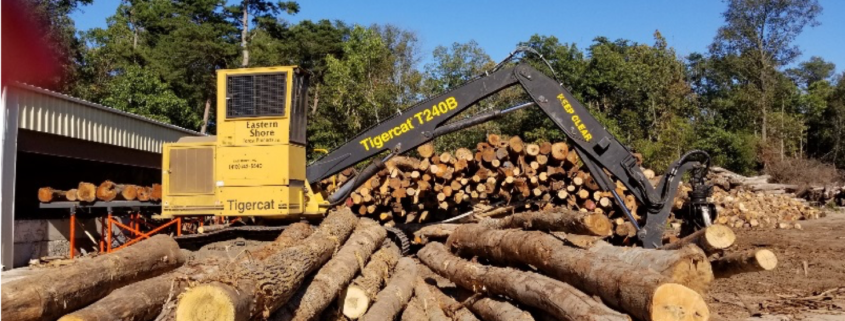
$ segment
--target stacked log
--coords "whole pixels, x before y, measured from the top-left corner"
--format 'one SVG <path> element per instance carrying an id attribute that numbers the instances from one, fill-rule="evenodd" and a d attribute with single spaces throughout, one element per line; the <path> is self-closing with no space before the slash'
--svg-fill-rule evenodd
<path id="1" fill-rule="evenodd" d="M 38 189 L 38 198 L 40 202 L 45 203 L 64 201 L 78 201 L 91 203 L 99 201 L 107 202 L 119 200 L 128 201 L 157 202 L 162 198 L 162 187 L 159 183 L 148 186 L 133 184 L 123 184 L 115 183 L 111 180 L 107 180 L 98 185 L 88 182 L 81 182 L 73 188 L 65 190 L 57 190 L 50 187 L 43 187 Z"/>
<path id="2" fill-rule="evenodd" d="M 801 225 L 798 221 L 804 220 L 817 219 L 826 215 L 823 211 L 810 205 L 806 200 L 800 199 L 788 194 L 773 194 L 769 192 L 753 192 L 745 189 L 737 188 L 727 191 L 717 186 L 713 190 L 712 202 L 716 205 L 718 216 L 714 223 L 728 226 L 734 228 L 765 229 L 802 229 Z M 688 194 L 691 189 L 688 185 L 682 185 L 675 200 L 675 210 L 683 211 L 682 205 L 688 202 Z"/>
<path id="3" fill-rule="evenodd" d="M 62 320 L 246 320 L 257 319 L 284 320 L 466 320 L 544 320 L 548 318 L 570 320 L 708 320 L 710 311 L 702 298 L 714 277 L 730 277 L 739 273 L 763 272 L 776 267 L 777 259 L 773 252 L 761 249 L 748 252 L 724 253 L 733 242 L 733 233 L 725 226 L 716 225 L 658 249 L 622 248 L 600 241 L 607 238 L 607 217 L 578 211 L 566 210 L 518 213 L 504 218 L 487 218 L 472 224 L 445 225 L 426 233 L 430 241 L 417 253 L 418 260 L 401 256 L 399 249 L 386 239 L 386 230 L 369 218 L 357 218 L 348 207 L 329 214 L 315 231 L 308 223 L 293 223 L 273 243 L 232 256 L 200 258 L 161 276 L 145 275 L 124 287 L 96 289 L 98 295 L 84 303 L 73 301 L 86 296 L 72 286 L 66 297 L 53 294 L 57 286 L 30 296 L 32 280 L 21 283 L 27 286 L 3 287 L 4 314 L 25 311 L 33 317 L 20 319 L 53 319 L 66 313 Z M 126 252 L 124 258 L 138 255 L 132 251 L 150 251 L 144 246 L 132 246 L 115 254 Z M 75 270 L 97 262 L 80 260 L 64 269 Z M 172 241 L 166 236 L 155 236 L 154 240 Z M 49 312 L 67 303 L 61 312 Z M 47 282 L 59 284 L 62 280 L 51 278 Z M 98 286 L 104 283 L 80 282 Z"/>
<path id="4" fill-rule="evenodd" d="M 71 265 L 45 270 L 40 274 L 2 284 L 2 315 L 12 320 L 54 320 L 68 313 L 84 307 L 104 297 L 113 290 L 128 284 L 156 276 L 177 268 L 185 262 L 185 257 L 180 251 L 177 242 L 165 235 L 156 235 L 124 250 L 87 259 L 81 259 Z"/>
<path id="5" fill-rule="evenodd" d="M 357 214 L 375 219 L 387 225 L 424 223 L 441 220 L 471 211 L 481 216 L 501 216 L 515 211 L 551 209 L 566 209 L 596 213 L 610 218 L 613 224 L 624 224 L 625 218 L 615 205 L 611 191 L 602 191 L 587 169 L 583 167 L 577 152 L 564 142 L 524 143 L 517 135 L 506 139 L 491 133 L 485 142 L 478 143 L 475 149 L 460 148 L 452 152 L 436 152 L 433 145 L 425 144 L 417 148 L 418 157 L 396 156 L 386 162 L 386 167 L 350 194 L 346 204 Z M 637 200 L 617 181 L 616 191 L 623 199 L 626 207 L 635 214 L 638 208 Z M 329 193 L 334 192 L 341 182 L 351 178 L 342 173 L 321 183 L 321 187 Z M 507 204 L 511 207 L 504 211 L 500 204 Z"/>

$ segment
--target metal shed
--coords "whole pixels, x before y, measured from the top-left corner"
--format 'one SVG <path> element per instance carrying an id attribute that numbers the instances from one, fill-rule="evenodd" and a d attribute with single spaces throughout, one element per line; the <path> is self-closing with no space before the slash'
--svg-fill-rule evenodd
<path id="1" fill-rule="evenodd" d="M 0 207 L 2 218 L 2 263 L 5 268 L 11 268 L 15 263 L 16 221 L 29 216 L 26 226 L 37 225 L 43 234 L 62 234 L 55 231 L 62 229 L 57 225 L 51 227 L 49 223 L 35 224 L 41 217 L 32 216 L 29 204 L 15 204 L 27 202 L 35 196 L 32 184 L 45 184 L 45 178 L 31 179 L 25 176 L 37 175 L 42 167 L 54 177 L 60 176 L 66 183 L 77 178 L 72 175 L 55 175 L 56 172 L 68 171 L 73 172 L 78 170 L 80 174 L 104 171 L 110 175 L 125 173 L 151 181 L 160 174 L 162 145 L 185 136 L 201 136 L 198 132 L 171 125 L 34 86 L 23 84 L 12 84 L 2 88 L 2 104 L 4 108 L 0 116 L 2 147 L 0 161 Z M 27 236 L 18 239 L 39 239 L 27 231 Z M 24 195 L 16 195 L 16 189 L 20 190 Z"/>

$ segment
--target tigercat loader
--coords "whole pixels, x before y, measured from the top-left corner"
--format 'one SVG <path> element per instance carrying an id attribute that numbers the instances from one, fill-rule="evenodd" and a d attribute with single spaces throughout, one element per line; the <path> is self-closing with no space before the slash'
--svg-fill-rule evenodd
<path id="1" fill-rule="evenodd" d="M 368 129 L 310 164 L 306 165 L 306 95 L 308 84 L 308 72 L 296 66 L 219 70 L 217 74 L 217 136 L 188 137 L 164 146 L 162 214 L 166 217 L 206 215 L 225 216 L 245 216 L 286 219 L 321 218 L 331 208 L 343 202 L 351 192 L 379 171 L 390 157 L 404 153 L 439 136 L 497 118 L 521 108 L 538 107 L 563 131 L 602 190 L 612 192 L 616 203 L 638 230 L 638 237 L 645 247 L 659 247 L 678 186 L 684 174 L 690 172 L 692 187 L 689 221 L 705 227 L 716 215 L 714 206 L 707 201 L 711 188 L 703 182 L 709 166 L 709 156 L 703 151 L 691 151 L 672 164 L 656 187 L 651 185 L 639 167 L 631 151 L 610 134 L 562 84 L 526 63 L 507 63 L 520 53 L 533 51 L 528 48 L 520 48 L 493 69 L 465 83 L 404 110 Z M 533 101 L 512 108 L 482 113 L 461 121 L 448 121 L 482 99 L 512 86 L 521 86 Z M 357 175 L 330 195 L 316 189 L 319 182 L 343 170 L 379 155 Z M 645 226 L 639 226 L 615 190 L 614 179 L 622 182 L 647 211 Z"/>

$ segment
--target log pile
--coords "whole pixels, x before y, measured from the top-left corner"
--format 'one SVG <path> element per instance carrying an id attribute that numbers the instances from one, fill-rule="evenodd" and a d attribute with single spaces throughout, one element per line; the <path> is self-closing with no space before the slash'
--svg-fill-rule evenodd
<path id="1" fill-rule="evenodd" d="M 91 203 L 98 201 L 103 201 L 107 202 L 117 200 L 149 202 L 156 202 L 160 200 L 162 196 L 162 188 L 160 184 L 153 184 L 149 186 L 130 184 L 118 184 L 107 180 L 98 185 L 88 182 L 80 182 L 77 187 L 64 190 L 58 190 L 51 187 L 43 187 L 38 189 L 38 200 L 43 203 L 57 202 L 62 201 L 77 201 Z"/>
<path id="2" fill-rule="evenodd" d="M 502 218 L 485 218 L 477 223 L 447 225 L 432 231 L 430 241 L 412 257 L 402 257 L 397 246 L 388 240 L 385 228 L 370 218 L 360 218 L 347 207 L 329 214 L 316 228 L 306 223 L 291 224 L 274 242 L 230 256 L 196 258 L 178 267 L 184 260 L 170 237 L 158 236 L 121 251 L 65 266 L 62 271 L 91 271 L 91 264 L 102 270 L 108 261 L 126 275 L 113 279 L 114 273 L 100 273 L 102 280 L 87 283 L 91 276 L 74 275 L 80 280 L 54 275 L 37 284 L 32 280 L 14 281 L 3 285 L 3 313 L 24 320 L 56 319 L 67 320 L 391 320 L 544 320 L 548 318 L 566 320 L 709 320 L 709 310 L 703 298 L 713 279 L 774 269 L 778 262 L 775 253 L 764 249 L 747 252 L 725 253 L 736 239 L 730 228 L 716 224 L 656 250 L 614 246 L 600 240 L 610 238 L 609 220 L 605 215 L 564 209 L 521 213 Z M 128 268 L 126 260 L 137 260 L 138 267 Z M 166 249 L 171 252 L 152 252 L 149 248 Z"/>
<path id="3" fill-rule="evenodd" d="M 709 178 L 715 185 L 720 187 L 723 191 L 731 191 L 738 189 L 753 193 L 761 192 L 767 194 L 782 194 L 805 200 L 815 205 L 822 206 L 831 203 L 838 206 L 845 206 L 845 185 L 837 186 L 782 184 L 770 182 L 771 178 L 769 175 L 763 175 L 748 177 L 734 173 L 723 168 L 717 167 L 712 167 L 710 173 Z"/>
<path id="4" fill-rule="evenodd" d="M 713 193 L 712 200 L 716 207 L 718 215 L 715 223 L 729 226 L 735 228 L 802 229 L 801 224 L 797 221 L 815 219 L 825 216 L 823 211 L 808 204 L 806 200 L 800 199 L 788 194 L 772 194 L 768 192 L 754 192 L 741 188 L 737 188 L 727 191 L 716 186 Z M 687 194 L 690 190 L 689 186 L 685 185 L 680 187 L 678 196 L 675 200 L 675 208 L 680 209 L 683 203 L 687 201 Z"/>
<path id="5" fill-rule="evenodd" d="M 517 211 L 560 208 L 593 212 L 611 218 L 616 225 L 625 225 L 624 215 L 614 206 L 612 193 L 601 190 L 589 172 L 580 161 L 577 153 L 564 142 L 529 144 L 516 135 L 507 139 L 491 133 L 485 142 L 478 143 L 475 149 L 460 148 L 452 152 L 436 153 L 432 144 L 421 145 L 416 151 L 419 157 L 397 156 L 387 161 L 386 167 L 350 195 L 347 204 L 357 214 L 377 220 L 387 225 L 423 223 L 442 220 L 471 211 L 481 216 L 503 215 Z M 354 177 L 354 170 L 345 170 L 334 178 L 323 181 L 320 187 L 329 193 Z M 625 205 L 635 214 L 638 208 L 636 200 L 620 182 L 615 190 L 624 198 Z M 619 231 L 628 234 L 627 226 L 622 226 Z"/>

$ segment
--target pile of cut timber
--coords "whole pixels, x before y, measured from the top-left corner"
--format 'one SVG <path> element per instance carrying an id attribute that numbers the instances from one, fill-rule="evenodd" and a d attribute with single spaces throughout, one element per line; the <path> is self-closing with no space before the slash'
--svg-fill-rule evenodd
<path id="1" fill-rule="evenodd" d="M 119 200 L 148 202 L 149 201 L 156 202 L 160 200 L 162 195 L 162 189 L 160 184 L 153 184 L 150 186 L 146 186 L 131 184 L 117 184 L 111 181 L 107 180 L 98 185 L 87 182 L 80 182 L 77 187 L 64 190 L 58 190 L 51 187 L 43 187 L 38 189 L 38 198 L 40 202 L 45 203 L 61 201 L 75 201 L 84 202 L 107 201 Z"/>
<path id="2" fill-rule="evenodd" d="M 709 311 L 703 297 L 714 278 L 772 269 L 778 264 L 775 254 L 767 250 L 724 253 L 736 240 L 730 228 L 716 224 L 656 250 L 611 246 L 589 231 L 611 226 L 605 215 L 568 210 L 521 213 L 498 219 L 486 218 L 477 223 L 442 228 L 442 242 L 428 242 L 417 254 L 417 258 L 403 257 L 396 245 L 387 240 L 387 232 L 381 224 L 369 218 L 359 218 L 348 207 L 329 214 L 316 229 L 306 222 L 288 226 L 274 242 L 227 257 L 200 257 L 187 263 L 172 238 L 160 235 L 115 253 L 75 262 L 34 279 L 23 279 L 3 284 L 3 314 L 18 320 L 258 320 L 490 320 L 709 320 Z M 95 267 L 109 273 L 90 273 Z"/>
<path id="3" fill-rule="evenodd" d="M 769 175 L 764 175 L 748 177 L 741 175 L 719 167 L 712 167 L 710 173 L 709 178 L 714 184 L 726 191 L 732 191 L 735 189 L 739 189 L 752 192 L 762 192 L 768 194 L 785 194 L 799 199 L 803 199 L 817 205 L 823 206 L 831 202 L 839 206 L 845 206 L 845 185 L 840 186 L 802 185 L 771 183 Z"/>
<path id="4" fill-rule="evenodd" d="M 790 194 L 774 193 L 767 191 L 759 191 L 755 192 L 744 188 L 736 188 L 726 191 L 717 185 L 713 190 L 712 202 L 716 205 L 718 216 L 715 223 L 737 228 L 757 228 L 802 229 L 801 224 L 797 221 L 815 219 L 825 216 L 824 212 L 817 208 L 810 206 L 806 200 L 798 198 Z M 675 199 L 675 209 L 681 209 L 682 204 L 688 202 L 688 193 L 692 190 L 688 184 L 684 184 L 679 189 L 678 194 Z"/>
<path id="5" fill-rule="evenodd" d="M 504 140 L 500 135 L 489 134 L 486 142 L 479 143 L 473 151 L 463 147 L 452 152 L 435 153 L 433 145 L 427 143 L 417 148 L 418 157 L 397 156 L 386 162 L 386 168 L 371 178 L 349 196 L 347 204 L 355 213 L 378 220 L 387 225 L 438 221 L 470 211 L 494 211 L 483 216 L 497 213 L 502 214 L 520 210 L 562 208 L 595 212 L 606 215 L 612 219 L 619 218 L 621 224 L 623 215 L 614 207 L 612 193 L 601 190 L 587 169 L 582 166 L 577 153 L 564 142 L 532 144 L 524 143 L 520 137 L 514 136 Z M 323 181 L 322 188 L 330 193 L 354 176 L 353 170 L 347 170 L 338 174 L 336 178 Z M 638 205 L 635 199 L 621 183 L 617 183 L 617 192 L 623 197 L 625 204 L 633 213 L 637 212 Z M 646 175 L 653 178 L 653 172 L 646 170 Z M 504 211 L 499 205 L 508 205 Z"/>

